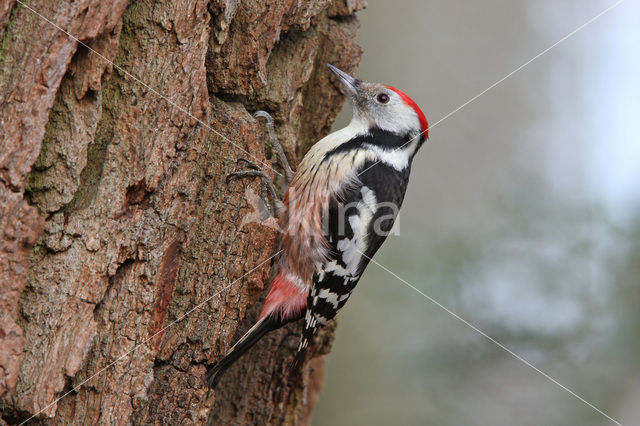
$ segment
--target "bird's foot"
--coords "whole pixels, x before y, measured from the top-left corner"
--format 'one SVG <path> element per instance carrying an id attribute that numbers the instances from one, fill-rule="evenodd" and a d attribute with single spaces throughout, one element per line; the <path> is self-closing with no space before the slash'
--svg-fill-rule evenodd
<path id="1" fill-rule="evenodd" d="M 248 168 L 230 173 L 226 178 L 227 185 L 233 179 L 237 179 L 257 177 L 261 178 L 261 198 L 269 212 L 268 213 L 277 217 L 284 211 L 284 205 L 278 193 L 278 191 L 270 175 L 258 164 L 245 158 L 241 158 L 236 162 L 245 164 Z M 274 153 L 284 172 L 284 178 L 288 186 L 294 174 L 290 166 L 283 149 L 275 133 L 272 116 L 265 111 L 260 110 L 253 113 L 254 117 L 261 117 L 266 119 L 266 125 L 268 133 L 268 138 Z M 271 197 L 271 203 L 268 201 Z M 266 147 L 266 140 L 264 144 Z M 279 173 L 274 170 L 275 173 Z"/>
<path id="2" fill-rule="evenodd" d="M 266 119 L 266 123 L 269 139 L 272 149 L 283 169 L 284 173 L 284 177 L 287 185 L 290 183 L 294 173 L 286 157 L 284 150 L 275 133 L 272 115 L 263 110 L 259 110 L 252 115 L 255 117 L 261 117 Z"/>
<path id="3" fill-rule="evenodd" d="M 284 206 L 278 195 L 277 190 L 271 178 L 261 166 L 245 158 L 241 158 L 237 160 L 237 164 L 245 163 L 247 167 L 246 169 L 233 172 L 227 175 L 226 182 L 228 184 L 234 179 L 241 179 L 249 177 L 259 177 L 261 180 L 261 197 L 271 216 L 279 217 L 284 210 Z M 269 198 L 271 198 L 271 203 L 269 202 Z"/>

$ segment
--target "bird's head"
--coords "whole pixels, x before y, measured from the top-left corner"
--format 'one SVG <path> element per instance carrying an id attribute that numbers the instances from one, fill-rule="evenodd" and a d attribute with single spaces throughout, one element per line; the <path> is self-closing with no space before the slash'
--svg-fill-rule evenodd
<path id="1" fill-rule="evenodd" d="M 364 123 L 369 127 L 389 131 L 398 135 L 408 135 L 412 137 L 422 134 L 424 138 L 428 138 L 428 123 L 424 114 L 418 106 L 411 98 L 401 91 L 392 87 L 381 84 L 361 81 L 332 65 L 328 64 L 329 69 L 340 79 L 344 86 L 353 110 L 353 119 Z"/>

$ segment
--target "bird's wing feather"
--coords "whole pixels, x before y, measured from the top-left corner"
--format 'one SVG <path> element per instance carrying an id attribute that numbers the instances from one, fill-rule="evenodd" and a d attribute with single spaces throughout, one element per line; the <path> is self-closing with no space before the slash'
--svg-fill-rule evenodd
<path id="1" fill-rule="evenodd" d="M 313 279 L 313 284 L 309 291 L 305 316 L 305 324 L 298 352 L 304 352 L 318 328 L 334 317 L 346 302 L 371 258 L 379 248 L 392 228 L 398 211 L 403 200 L 410 168 L 400 171 L 381 163 L 371 167 L 372 163 L 365 163 L 359 176 L 359 182 L 346 189 L 338 200 L 333 200 L 324 218 L 323 216 L 326 237 L 330 246 L 329 259 L 320 266 Z"/>

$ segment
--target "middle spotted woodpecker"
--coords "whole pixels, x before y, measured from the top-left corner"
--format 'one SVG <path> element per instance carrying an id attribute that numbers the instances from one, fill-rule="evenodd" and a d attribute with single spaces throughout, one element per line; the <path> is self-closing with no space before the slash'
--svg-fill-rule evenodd
<path id="1" fill-rule="evenodd" d="M 385 85 L 360 81 L 333 66 L 328 65 L 344 86 L 354 115 L 348 126 L 328 135 L 315 144 L 303 158 L 287 189 L 279 216 L 279 225 L 282 231 L 280 245 L 283 252 L 279 260 L 279 271 L 273 281 L 256 324 L 248 330 L 223 358 L 207 370 L 206 381 L 211 388 L 215 386 L 226 369 L 268 332 L 277 329 L 290 322 L 304 318 L 304 326 L 296 359 L 303 359 L 316 331 L 334 317 L 347 301 L 369 262 L 390 232 L 405 195 L 413 158 L 428 136 L 428 124 L 424 114 L 412 99 L 399 90 Z M 253 164 L 255 172 L 239 172 L 243 177 L 249 173 L 266 179 L 266 174 Z M 260 111 L 257 115 L 271 118 L 265 113 Z"/>

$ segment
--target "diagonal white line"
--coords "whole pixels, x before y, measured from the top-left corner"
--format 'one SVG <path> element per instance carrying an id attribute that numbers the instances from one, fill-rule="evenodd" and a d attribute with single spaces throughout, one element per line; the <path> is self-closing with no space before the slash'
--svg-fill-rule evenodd
<path id="1" fill-rule="evenodd" d="M 599 413 L 616 424 L 622 426 L 620 423 L 562 384 L 478 328 L 376 261 L 361 253 L 365 257 L 438 306 L 454 317 L 459 320 L 538 373 Z M 94 53 L 120 71 L 146 88 L 151 92 L 216 134 L 260 163 L 268 167 L 275 173 L 281 175 L 269 165 L 261 161 L 188 111 L 157 91 L 80 40 L 20 0 L 15 0 L 20 4 L 42 19 L 64 33 L 76 42 Z M 135 346 L 130 350 L 88 378 L 20 424 L 24 425 L 43 411 L 52 406 L 71 393 L 77 391 L 90 380 L 123 359 L 138 348 L 186 317 L 215 297 L 228 289 L 237 282 L 254 271 L 279 254 L 282 249 L 259 264 L 248 272 L 202 302 L 165 327 Z M 547 48 L 490 86 L 431 125 L 430 130 L 450 117 L 546 53 L 623 2 L 625 0 L 619 0 L 583 24 L 552 45 Z M 421 133 L 403 145 L 399 150 L 422 135 Z M 379 161 L 360 173 L 361 174 L 376 165 Z"/>
<path id="2" fill-rule="evenodd" d="M 267 167 L 277 174 L 282 176 L 283 175 L 266 163 L 257 158 L 203 121 L 190 113 L 190 112 L 156 90 L 134 75 L 101 54 L 28 5 L 21 0 L 15 1 L 34 14 L 65 34 L 77 43 L 83 46 L 136 82 L 140 84 L 151 92 L 191 118 L 195 119 L 199 123 L 229 143 L 247 154 L 259 163 Z M 91 376 L 80 383 L 48 405 L 43 408 L 21 423 L 20 426 L 24 425 L 44 411 L 56 404 L 71 393 L 76 392 L 86 383 L 120 361 L 124 359 L 138 348 L 169 328 L 176 324 L 214 298 L 228 289 L 236 283 L 272 259 L 280 254 L 281 250 L 263 261 L 243 275 L 188 311 L 177 319 L 146 339 L 136 345 L 131 349 Z"/>
<path id="3" fill-rule="evenodd" d="M 496 82 L 443 117 L 431 125 L 430 128 L 434 127 L 462 109 L 507 79 L 527 66 L 531 63 L 557 46 L 602 16 L 621 4 L 625 0 L 618 0 L 617 2 L 605 9 L 571 32 L 547 48 L 542 51 L 532 58 Z"/>
<path id="4" fill-rule="evenodd" d="M 109 368 L 125 358 L 138 348 L 151 340 L 158 335 L 182 320 L 189 315 L 200 308 L 214 298 L 222 293 L 247 276 L 281 253 L 281 249 L 273 255 L 262 261 L 256 266 L 241 276 L 188 311 L 171 323 L 164 327 L 156 333 L 137 344 L 133 348 L 122 355 L 80 383 L 48 405 L 43 408 L 18 425 L 21 426 L 33 419 L 41 413 L 56 404 L 71 393 L 76 392 L 85 384 Z"/>
<path id="5" fill-rule="evenodd" d="M 358 250 L 360 254 L 396 278 L 409 287 L 451 315 L 508 353 L 521 362 L 535 371 L 591 408 L 617 425 L 622 426 L 622 424 L 586 400 L 575 392 L 532 364 L 528 361 L 474 325 L 439 302 L 410 283 L 405 280 L 386 267 Z"/>
<path id="6" fill-rule="evenodd" d="M 188 116 L 194 119 L 200 124 L 220 137 L 235 147 L 239 149 L 261 164 L 267 167 L 275 173 L 283 177 L 283 175 L 277 171 L 270 165 L 262 161 L 240 146 L 232 141 L 224 135 L 216 130 L 208 124 L 196 117 L 183 107 L 179 105 L 150 86 L 143 81 L 120 66 L 116 64 L 83 42 L 55 23 L 44 16 L 21 0 L 15 1 L 66 35 L 77 43 L 83 46 L 118 70 L 144 87 L 157 96 L 164 100 L 172 106 Z"/>
<path id="7" fill-rule="evenodd" d="M 234 146 L 247 154 L 259 163 L 266 166 L 275 173 L 282 176 L 281 174 L 268 164 L 263 162 L 200 119 L 191 114 L 190 112 L 148 85 L 143 81 L 123 68 L 113 62 L 44 16 L 21 0 L 15 1 L 60 31 L 79 44 L 85 47 L 102 59 L 107 62 L 127 76 L 140 84 L 157 96 L 161 98 L 174 107 L 196 121 Z M 280 254 L 282 249 L 263 261 L 243 275 L 232 282 L 188 311 L 177 319 L 146 339 L 136 345 L 130 350 L 91 376 L 80 383 L 48 405 L 43 408 L 21 423 L 20 426 L 24 425 L 44 411 L 56 404 L 71 393 L 76 392 L 86 383 L 123 359 L 133 352 L 138 348 L 169 328 L 176 324 L 214 298 L 228 289 L 236 283 L 272 259 Z"/>
<path id="8" fill-rule="evenodd" d="M 617 2 L 603 10 L 599 13 L 566 35 L 559 40 L 542 51 L 485 89 L 434 123 L 430 125 L 428 129 L 420 133 L 399 147 L 393 151 L 402 149 L 442 122 L 473 102 L 483 95 L 503 82 L 527 66 L 531 63 L 551 50 L 590 24 L 622 3 L 625 0 L 618 0 Z M 360 176 L 381 162 L 383 160 L 377 160 L 371 165 L 355 175 Z M 297 197 L 292 201 L 296 201 Z"/>
<path id="9" fill-rule="evenodd" d="M 625 0 L 618 0 L 617 2 L 603 10 L 599 13 L 563 37 L 559 40 L 536 55 L 518 67 L 514 70 L 495 82 L 485 89 L 432 124 L 425 131 L 420 133 L 398 148 L 394 148 L 397 150 L 403 149 L 405 147 L 428 131 L 433 129 L 433 128 L 473 102 L 530 64 L 569 38 L 621 4 Z M 380 159 L 373 164 L 358 174 L 358 176 L 380 163 Z"/>

